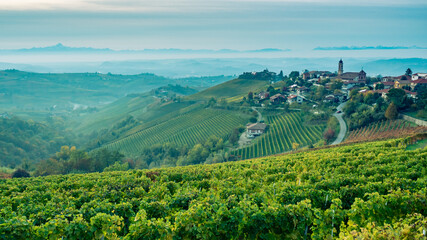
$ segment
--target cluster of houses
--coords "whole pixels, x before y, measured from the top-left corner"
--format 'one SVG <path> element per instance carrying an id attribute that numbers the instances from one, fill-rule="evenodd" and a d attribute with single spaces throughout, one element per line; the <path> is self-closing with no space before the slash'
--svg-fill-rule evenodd
<path id="1" fill-rule="evenodd" d="M 358 72 L 344 72 L 343 63 L 342 58 L 338 63 L 338 71 L 334 73 L 327 71 L 304 71 L 301 75 L 302 79 L 313 84 L 315 86 L 321 86 L 319 81 L 326 79 L 333 80 L 325 85 L 326 89 L 330 88 L 333 82 L 339 81 L 342 82 L 342 88 L 332 94 L 324 96 L 323 102 L 343 102 L 349 97 L 351 90 L 367 86 L 367 78 L 366 73 L 363 69 Z M 407 96 L 416 100 L 418 87 L 427 87 L 427 73 L 416 73 L 411 75 L 391 76 L 382 77 L 381 81 L 368 85 L 375 90 L 364 89 L 359 91 L 361 93 L 378 93 L 385 99 L 389 90 L 394 88 L 399 89 L 403 89 L 407 94 Z M 256 104 L 261 103 L 267 99 L 271 105 L 274 105 L 286 102 L 290 104 L 295 103 L 303 103 L 306 99 L 303 95 L 311 89 L 294 84 L 288 87 L 290 94 L 286 97 L 280 93 L 270 96 L 269 92 L 254 93 L 253 98 Z M 261 123 L 247 124 L 247 137 L 253 138 L 262 134 L 265 130 L 267 124 Z M 256 78 L 261 77 L 270 80 L 277 79 L 278 75 L 265 70 L 262 72 L 258 72 L 245 73 L 240 76 L 242 78 Z"/>
<path id="2" fill-rule="evenodd" d="M 275 94 L 271 96 L 269 92 L 262 91 L 262 92 L 254 94 L 254 101 L 256 104 L 260 104 L 263 106 L 262 102 L 268 100 L 271 105 L 277 105 L 281 103 L 286 102 L 290 104 L 295 103 L 302 103 L 305 99 L 305 97 L 301 95 L 302 91 L 297 91 L 296 94 L 291 94 L 286 97 L 280 93 Z M 307 89 L 309 88 L 301 87 Z"/>
<path id="3" fill-rule="evenodd" d="M 373 88 L 376 90 L 366 91 L 363 92 L 370 93 L 379 93 L 385 99 L 389 90 L 394 88 L 397 89 L 402 89 L 406 92 L 407 96 L 412 98 L 415 100 L 417 96 L 417 89 L 420 87 L 427 87 L 427 73 L 416 73 L 411 75 L 391 76 L 387 76 L 382 78 L 380 82 L 373 83 Z"/>
<path id="4" fill-rule="evenodd" d="M 340 81 L 343 83 L 341 93 L 335 93 L 324 97 L 324 102 L 339 101 L 345 101 L 349 96 L 351 90 L 366 86 L 367 82 L 366 73 L 363 69 L 358 72 L 343 72 L 343 62 L 341 58 L 338 64 L 338 69 L 337 73 L 333 73 L 326 71 L 306 71 L 302 74 L 302 78 L 312 82 L 316 85 L 316 81 L 319 81 L 328 78 L 334 81 Z M 374 90 L 361 90 L 360 93 L 379 93 L 384 99 L 390 89 L 395 88 L 403 89 L 409 97 L 416 99 L 417 94 L 416 91 L 419 86 L 427 86 L 427 73 L 416 73 L 411 75 L 391 76 L 383 77 L 380 82 L 378 82 L 371 84 Z M 324 87 L 328 88 L 329 83 Z"/>
<path id="5" fill-rule="evenodd" d="M 238 77 L 241 79 L 253 79 L 270 81 L 270 83 L 273 83 L 282 80 L 283 76 L 284 75 L 278 75 L 274 72 L 271 72 L 267 69 L 263 70 L 265 71 L 257 72 L 245 72 Z"/>

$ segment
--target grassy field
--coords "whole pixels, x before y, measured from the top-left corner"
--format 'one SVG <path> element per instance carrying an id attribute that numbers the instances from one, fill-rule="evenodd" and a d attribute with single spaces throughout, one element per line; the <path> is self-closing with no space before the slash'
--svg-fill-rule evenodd
<path id="1" fill-rule="evenodd" d="M 241 159 L 245 159 L 258 157 L 280 153 L 292 150 L 292 144 L 297 142 L 301 147 L 307 145 L 316 143 L 322 139 L 322 134 L 325 126 L 321 125 L 317 126 L 305 126 L 303 123 L 303 119 L 301 113 L 290 113 L 288 114 L 276 115 L 264 117 L 268 126 L 267 132 L 259 137 L 255 138 L 250 146 L 233 151 L 233 154 L 238 156 Z"/>
<path id="2" fill-rule="evenodd" d="M 209 137 L 213 135 L 222 138 L 227 138 L 234 128 L 245 124 L 249 118 L 248 116 L 231 111 L 214 109 L 197 109 L 181 115 L 180 115 L 151 127 L 146 128 L 106 145 L 105 147 L 112 150 L 118 150 L 124 154 L 130 156 L 137 156 L 143 148 L 151 146 L 155 144 L 168 142 L 175 143 L 179 145 L 186 145 L 191 146 L 199 142 L 204 141 Z"/>

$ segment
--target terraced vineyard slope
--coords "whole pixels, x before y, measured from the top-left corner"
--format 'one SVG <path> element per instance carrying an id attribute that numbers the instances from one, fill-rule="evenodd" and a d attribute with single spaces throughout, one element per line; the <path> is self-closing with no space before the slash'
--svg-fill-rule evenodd
<path id="1" fill-rule="evenodd" d="M 163 169 L 87 174 L 74 174 L 22 179 L 0 179 L 0 239 L 7 239 L 313 239 L 425 239 L 426 223 L 426 179 L 427 149 L 405 150 L 411 139 L 400 139 L 351 145 L 293 154 L 212 165 L 199 165 Z"/>
<path id="2" fill-rule="evenodd" d="M 386 120 L 388 121 L 377 122 L 361 128 L 351 131 L 350 132 L 345 142 L 361 142 L 365 141 L 374 140 L 394 138 L 403 137 L 420 133 L 427 131 L 427 127 L 417 126 L 409 122 L 402 120 Z"/>
<path id="3" fill-rule="evenodd" d="M 241 99 L 242 97 L 247 95 L 251 91 L 257 91 L 260 89 L 266 88 L 270 82 L 264 80 L 250 79 L 240 79 L 238 78 L 233 80 L 225 82 L 207 89 L 203 91 L 197 93 L 186 97 L 186 99 L 192 100 L 209 99 L 213 97 L 219 99 L 223 98 L 227 99 L 233 97 L 237 97 Z"/>
<path id="4" fill-rule="evenodd" d="M 290 113 L 288 114 L 269 116 L 266 117 L 266 122 L 269 127 L 266 133 L 254 139 L 250 146 L 233 151 L 234 156 L 235 154 L 240 159 L 245 159 L 258 157 L 285 152 L 292 150 L 293 143 L 297 143 L 301 146 L 304 146 L 318 142 L 322 137 L 324 126 L 303 126 L 303 119 L 301 113 Z"/>
<path id="5" fill-rule="evenodd" d="M 200 109 L 173 118 L 156 125 L 132 134 L 124 138 L 106 145 L 106 148 L 113 150 L 118 150 L 122 153 L 129 156 L 136 156 L 144 148 L 159 143 L 171 142 L 180 145 L 186 145 L 191 146 L 213 135 L 222 138 L 227 138 L 234 128 L 235 128 L 246 123 L 249 117 L 235 112 L 225 110 L 213 109 Z"/>

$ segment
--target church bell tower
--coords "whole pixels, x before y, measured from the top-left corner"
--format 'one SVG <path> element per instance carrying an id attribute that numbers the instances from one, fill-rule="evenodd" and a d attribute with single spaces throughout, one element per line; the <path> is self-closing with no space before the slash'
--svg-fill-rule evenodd
<path id="1" fill-rule="evenodd" d="M 338 67 L 338 76 L 342 75 L 343 71 L 343 63 L 342 59 L 340 59 Z"/>

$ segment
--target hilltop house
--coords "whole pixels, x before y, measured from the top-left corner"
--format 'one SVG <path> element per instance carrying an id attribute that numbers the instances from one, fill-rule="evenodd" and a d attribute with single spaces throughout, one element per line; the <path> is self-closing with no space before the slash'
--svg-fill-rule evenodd
<path id="1" fill-rule="evenodd" d="M 308 88 L 304 86 L 297 88 L 297 94 L 300 94 L 305 93 L 309 91 L 309 88 Z"/>
<path id="2" fill-rule="evenodd" d="M 260 135 L 264 133 L 267 126 L 265 123 L 255 123 L 251 124 L 248 124 L 247 127 L 247 137 L 252 138 L 253 138 Z"/>
<path id="3" fill-rule="evenodd" d="M 416 73 L 412 75 L 411 80 L 413 81 L 417 80 L 421 78 L 427 79 L 427 73 Z"/>
<path id="4" fill-rule="evenodd" d="M 418 78 L 418 79 L 411 82 L 410 85 L 413 92 L 417 86 L 427 86 L 427 79 Z"/>
<path id="5" fill-rule="evenodd" d="M 263 80 L 274 81 L 277 79 L 277 75 L 275 72 L 271 72 L 267 69 L 263 70 L 265 71 L 259 72 L 245 72 L 238 77 L 241 79 L 254 79 Z"/>
<path id="6" fill-rule="evenodd" d="M 380 94 L 383 99 L 387 99 L 387 93 L 388 93 L 390 89 L 384 89 L 380 90 L 371 90 L 363 92 L 363 94 L 373 93 L 377 93 Z M 416 92 L 412 92 L 405 89 L 403 89 L 408 97 L 410 97 L 415 100 L 417 96 L 417 94 Z"/>
<path id="7" fill-rule="evenodd" d="M 376 85 L 383 84 L 384 88 L 384 89 L 388 89 L 393 88 L 395 83 L 393 82 L 377 82 L 373 84 L 373 86 L 374 89 L 378 86 Z"/>
<path id="8" fill-rule="evenodd" d="M 282 94 L 278 93 L 279 94 L 276 94 L 271 97 L 270 98 L 270 102 L 273 104 L 280 104 L 282 102 L 286 101 L 286 99 Z"/>
<path id="9" fill-rule="evenodd" d="M 336 74 L 334 74 L 328 71 L 311 71 L 309 72 L 309 76 L 310 78 L 323 79 L 330 78 L 336 76 Z"/>
<path id="10" fill-rule="evenodd" d="M 260 100 L 268 99 L 269 97 L 269 93 L 267 92 L 261 92 L 257 95 Z"/>
<path id="11" fill-rule="evenodd" d="M 298 103 L 302 103 L 304 100 L 301 96 L 297 95 L 289 95 L 287 99 L 288 103 L 291 104 L 296 102 Z"/>
<path id="12" fill-rule="evenodd" d="M 394 88 L 402 88 L 408 86 L 410 87 L 411 83 L 411 80 L 396 80 L 394 83 Z"/>
<path id="13" fill-rule="evenodd" d="M 323 102 L 331 102 L 335 101 L 335 96 L 333 95 L 326 95 L 324 98 Z"/>

